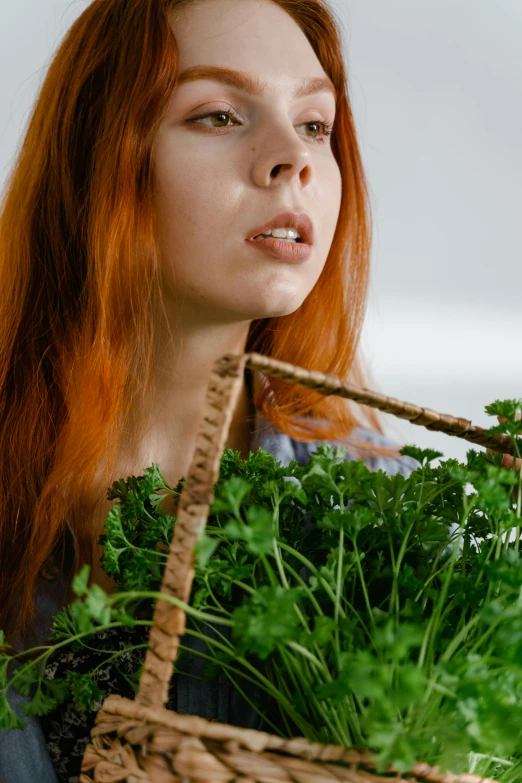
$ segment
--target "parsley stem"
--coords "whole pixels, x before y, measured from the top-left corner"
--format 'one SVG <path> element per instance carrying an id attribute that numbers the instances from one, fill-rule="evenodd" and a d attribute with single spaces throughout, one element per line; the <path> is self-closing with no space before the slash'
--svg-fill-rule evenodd
<path id="1" fill-rule="evenodd" d="M 301 678 L 302 682 L 301 690 L 305 696 L 309 706 L 328 727 L 331 733 L 332 741 L 339 741 L 349 747 L 351 743 L 350 737 L 346 733 L 346 727 L 340 722 L 334 707 L 327 703 L 323 706 L 322 700 L 318 699 L 314 692 L 313 683 L 315 679 L 313 676 L 308 677 L 304 675 L 302 663 L 298 661 L 281 645 L 278 650 L 284 661 L 284 669 L 285 673 L 292 673 L 293 666 L 295 667 L 297 676 Z M 292 642 L 288 642 L 286 645 L 295 649 Z M 337 725 L 337 732 L 332 723 L 332 718 Z M 314 725 L 318 718 L 314 716 Z M 300 654 L 303 654 L 301 647 Z"/>
<path id="2" fill-rule="evenodd" d="M 424 583 L 423 587 L 420 589 L 415 598 L 415 601 L 417 602 L 421 599 L 422 594 L 426 592 L 426 589 L 435 578 L 445 570 L 446 566 L 445 563 L 443 566 L 429 576 Z"/>
<path id="3" fill-rule="evenodd" d="M 216 627 L 211 625 L 207 623 L 207 624 L 216 635 L 226 644 L 233 650 L 233 646 L 231 645 L 229 637 L 228 637 L 220 631 Z M 198 631 L 201 632 L 201 630 L 196 620 L 193 620 L 194 624 L 195 624 Z"/>
<path id="4" fill-rule="evenodd" d="M 149 646 L 148 641 L 141 644 L 128 647 L 118 650 L 114 654 L 107 658 L 90 671 L 89 674 L 91 677 L 99 669 L 107 664 L 114 659 L 118 658 L 127 653 L 139 649 L 145 649 Z M 111 651 L 105 650 L 99 650 L 99 652 L 109 652 Z M 92 647 L 87 649 L 93 649 Z"/>
<path id="5" fill-rule="evenodd" d="M 472 655 L 475 654 L 478 648 L 483 647 L 485 641 L 497 630 L 498 626 L 504 622 L 504 618 L 500 615 L 500 619 L 493 623 L 476 639 L 474 644 L 468 652 L 468 655 Z M 508 663 L 504 660 L 504 667 L 508 668 Z"/>
<path id="6" fill-rule="evenodd" d="M 487 555 L 482 564 L 474 584 L 475 589 L 483 578 L 485 569 L 488 564 L 491 557 L 494 551 L 496 544 L 495 540 L 493 539 L 488 551 Z"/>
<path id="7" fill-rule="evenodd" d="M 336 591 L 334 609 L 334 621 L 336 625 L 336 636 L 337 648 L 340 644 L 338 626 L 342 584 L 343 557 L 344 551 L 344 528 L 341 522 L 339 533 L 338 560 L 336 586 Z"/>
<path id="8" fill-rule="evenodd" d="M 208 615 L 193 608 L 188 604 L 170 595 L 164 593 L 153 591 L 130 591 L 108 595 L 108 602 L 114 605 L 125 599 L 133 599 L 152 598 L 164 600 L 184 610 L 186 614 L 198 619 L 209 621 L 223 625 L 229 626 L 233 627 L 233 622 L 224 618 L 213 615 Z M 111 600 L 113 596 L 114 594 L 114 600 Z"/>
<path id="9" fill-rule="evenodd" d="M 435 643 L 437 631 L 440 630 L 442 609 L 448 592 L 450 582 L 453 576 L 455 562 L 460 548 L 455 541 L 447 567 L 445 578 L 440 589 L 439 598 L 434 607 L 425 632 L 418 660 L 418 667 L 421 668 L 424 664 L 429 651 L 428 646 L 432 649 Z M 460 522 L 460 529 L 463 529 L 467 518 L 473 505 L 467 508 Z"/>
<path id="10" fill-rule="evenodd" d="M 297 652 L 308 660 L 312 662 L 317 669 L 323 672 L 325 668 L 323 663 L 320 662 L 313 654 L 313 653 L 301 645 L 297 642 L 290 640 L 285 643 L 286 645 Z M 332 679 L 328 671 L 328 679 Z"/>
<path id="11" fill-rule="evenodd" d="M 361 560 L 357 545 L 356 536 L 353 537 L 353 543 L 357 569 L 358 572 L 362 590 L 368 613 L 373 629 L 376 630 L 375 619 L 369 599 L 367 588 L 361 564 Z"/>
<path id="12" fill-rule="evenodd" d="M 322 576 L 312 562 L 299 552 L 283 542 L 279 542 L 280 549 L 290 552 L 308 568 L 321 585 L 326 593 L 331 599 L 335 604 L 335 595 L 327 581 Z M 361 615 L 349 601 L 345 596 L 343 600 L 347 605 L 351 613 L 357 620 L 361 626 L 370 642 L 373 644 L 372 636 Z M 340 606 L 339 613 L 346 619 L 346 612 Z"/>
<path id="13" fill-rule="evenodd" d="M 292 694 L 288 685 L 285 677 L 281 675 L 281 667 L 275 664 L 274 660 L 270 659 L 267 664 L 267 672 L 271 680 L 287 699 L 292 700 Z M 285 727 L 285 733 L 287 737 L 291 737 L 295 733 L 292 729 L 288 716 L 280 704 L 277 704 L 279 715 Z"/>
<path id="14" fill-rule="evenodd" d="M 61 648 L 70 644 L 75 641 L 79 641 L 83 638 L 105 630 L 122 627 L 129 627 L 121 622 L 113 622 L 98 627 L 94 630 L 90 630 L 76 634 L 65 639 L 53 645 L 44 645 L 34 648 L 35 651 L 41 649 L 45 651 L 41 654 L 27 663 L 19 666 L 14 670 L 12 678 L 6 685 L 5 693 L 9 687 L 16 687 L 16 683 L 24 673 L 24 666 L 30 665 L 32 669 L 39 662 L 44 660 Z M 151 621 L 138 621 L 134 620 L 134 625 L 152 625 Z M 21 655 L 25 655 L 28 651 L 24 651 L 19 655 L 12 656 L 10 660 L 14 660 Z"/>
<path id="15" fill-rule="evenodd" d="M 395 608 L 397 623 L 399 620 L 400 604 L 398 590 L 398 577 L 399 579 L 401 565 L 406 552 L 406 549 L 409 537 L 414 525 L 414 521 L 412 521 L 406 531 L 402 539 L 398 555 L 393 564 L 393 578 L 390 599 L 390 608 L 391 612 Z"/>
<path id="16" fill-rule="evenodd" d="M 224 572 L 220 572 L 220 578 L 229 580 L 234 584 L 242 589 L 252 595 L 256 593 L 256 589 L 243 582 L 232 577 Z"/>
<path id="17" fill-rule="evenodd" d="M 517 504 L 516 515 L 519 520 L 521 516 L 522 506 L 522 463 L 519 472 L 518 492 L 517 497 Z M 515 529 L 515 551 L 519 552 L 521 529 L 519 524 Z"/>
<path id="18" fill-rule="evenodd" d="M 480 619 L 480 615 L 474 615 L 472 618 L 452 640 L 439 660 L 444 663 L 450 660 L 450 659 L 461 643 L 465 639 L 469 632 L 471 630 L 477 625 Z"/>
<path id="19" fill-rule="evenodd" d="M 270 581 L 272 585 L 278 585 L 278 581 L 276 575 L 265 554 L 261 552 L 259 556 L 267 574 Z"/>
<path id="20" fill-rule="evenodd" d="M 284 691 L 287 698 L 294 700 L 297 693 L 301 693 L 300 683 L 292 665 L 292 657 L 289 652 L 284 646 L 280 645 L 277 649 L 278 656 L 283 660 L 283 667 L 276 664 L 276 656 L 272 656 L 271 660 L 278 675 L 277 677 L 278 687 Z M 293 688 L 293 692 L 291 691 L 287 680 L 291 680 Z"/>
<path id="21" fill-rule="evenodd" d="M 259 683 L 263 683 L 265 691 L 272 695 L 278 702 L 282 704 L 289 715 L 291 715 L 292 719 L 301 730 L 305 730 L 303 721 L 300 715 L 295 710 L 293 706 L 274 686 L 258 669 L 242 656 L 233 655 L 233 659 L 244 667 L 258 678 Z M 232 657 L 230 650 L 216 640 L 215 640 L 195 631 L 190 631 L 191 635 L 202 640 Z M 200 654 L 198 650 L 190 650 L 196 654 Z M 226 665 L 220 659 L 219 666 Z"/>
<path id="22" fill-rule="evenodd" d="M 277 540 L 274 538 L 274 553 L 283 586 L 288 590 L 290 587 L 285 572 L 279 549 Z M 310 627 L 305 615 L 297 604 L 294 605 L 295 610 L 303 627 L 308 634 L 311 634 Z M 303 585 L 308 595 L 313 601 L 315 600 L 308 586 L 298 577 Z M 328 671 L 323 658 L 321 665 L 328 674 Z M 322 654 L 318 646 L 319 645 L 314 645 L 317 650 L 322 658 Z"/>
<path id="23" fill-rule="evenodd" d="M 206 586 L 212 599 L 216 605 L 218 609 L 222 611 L 227 614 L 229 614 L 218 600 L 215 595 L 210 585 L 208 575 L 208 571 L 204 576 Z"/>
<path id="24" fill-rule="evenodd" d="M 318 580 L 321 584 L 325 591 L 335 604 L 335 595 L 327 581 L 321 576 L 317 568 L 304 556 L 299 552 L 283 542 L 279 542 L 280 548 L 291 553 L 307 567 Z M 341 609 L 339 610 L 343 617 L 346 617 L 346 613 Z"/>
<path id="25" fill-rule="evenodd" d="M 296 580 L 307 590 L 308 596 L 320 615 L 324 616 L 323 612 L 309 588 L 299 574 L 286 563 L 282 561 L 281 566 L 290 571 Z M 320 647 L 317 643 L 314 643 L 314 648 L 321 661 L 315 660 L 320 666 L 328 681 L 332 681 L 332 677 L 329 671 L 322 651 Z M 306 623 L 306 630 L 311 633 L 305 618 L 304 618 L 299 611 L 299 616 L 303 623 Z M 284 582 L 284 584 L 288 589 L 289 585 L 283 570 L 282 575 Z M 298 646 L 306 658 L 309 654 L 308 651 L 300 646 Z M 338 635 L 335 644 L 336 652 L 339 652 L 339 642 Z M 290 646 L 294 646 L 294 642 L 289 642 Z"/>
<path id="26" fill-rule="evenodd" d="M 303 589 L 307 589 L 308 593 L 306 597 L 310 600 L 317 614 L 324 616 L 324 613 L 320 605 L 317 601 L 313 593 L 310 589 L 308 584 L 304 580 L 299 573 L 292 568 L 287 562 L 283 561 L 283 565 L 286 571 L 288 571 L 295 580 Z"/>
<path id="27" fill-rule="evenodd" d="M 394 577 L 390 594 L 389 603 L 389 611 L 390 613 L 395 610 L 398 617 L 399 610 L 398 597 L 396 587 L 396 561 L 391 531 L 391 526 L 387 524 L 387 520 L 384 514 L 382 514 L 382 518 L 386 526 L 387 530 L 390 555 L 392 570 Z"/>
<path id="28" fill-rule="evenodd" d="M 255 703 L 250 699 L 232 676 L 228 670 L 229 667 L 224 667 L 224 673 L 232 684 L 235 689 L 240 693 L 243 698 L 250 706 L 272 729 L 276 734 L 280 734 L 280 731 L 276 725 L 263 713 L 261 711 Z"/>
<path id="29" fill-rule="evenodd" d="M 273 545 L 274 543 L 274 553 L 283 586 L 288 590 L 290 587 L 285 572 L 283 564 L 277 542 L 277 541 L 274 537 Z M 297 604 L 294 604 L 294 608 L 305 631 L 311 635 L 310 627 L 305 615 Z M 309 597 L 313 597 L 308 586 L 301 580 Z M 320 664 L 326 668 L 324 661 Z M 317 645 L 314 646 L 318 649 Z"/>

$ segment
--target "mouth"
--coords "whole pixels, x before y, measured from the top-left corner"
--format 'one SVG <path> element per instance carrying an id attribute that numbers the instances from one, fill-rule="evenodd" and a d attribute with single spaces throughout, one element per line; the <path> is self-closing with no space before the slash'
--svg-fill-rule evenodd
<path id="1" fill-rule="evenodd" d="M 245 240 L 248 244 L 255 248 L 257 252 L 262 252 L 267 256 L 280 261 L 300 264 L 305 262 L 310 259 L 313 251 L 313 246 L 307 243 L 280 239 L 276 237 L 265 237 L 262 239 L 257 240 L 253 238 Z"/>
<path id="2" fill-rule="evenodd" d="M 275 240 L 292 244 L 302 244 L 313 245 L 314 239 L 314 228 L 310 218 L 306 213 L 284 212 L 273 217 L 263 225 L 252 231 L 247 238 L 249 240 L 259 242 L 270 240 Z M 288 238 L 271 236 L 273 229 L 293 229 L 295 237 Z"/>
<path id="3" fill-rule="evenodd" d="M 303 240 L 299 237 L 295 239 L 278 237 L 262 234 L 260 234 L 251 238 L 251 241 L 255 241 L 257 242 L 270 240 L 274 240 L 288 243 L 292 244 L 296 244 L 303 243 Z"/>

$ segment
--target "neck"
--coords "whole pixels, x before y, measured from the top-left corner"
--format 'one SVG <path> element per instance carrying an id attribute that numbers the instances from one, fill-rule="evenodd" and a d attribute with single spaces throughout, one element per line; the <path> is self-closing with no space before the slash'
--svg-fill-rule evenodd
<path id="1" fill-rule="evenodd" d="M 174 486 L 182 475 L 186 476 L 195 447 L 195 441 L 200 423 L 212 367 L 216 360 L 226 354 L 241 354 L 245 352 L 250 322 L 219 325 L 211 325 L 188 328 L 187 324 L 170 335 L 160 331 L 156 336 L 154 391 L 147 413 L 147 423 L 143 430 L 135 436 L 123 450 L 125 465 L 141 472 L 155 461 L 160 465 L 169 484 Z M 247 369 L 233 413 L 226 447 L 240 451 L 242 459 L 247 458 L 255 423 L 255 409 L 253 403 L 253 389 L 246 383 L 251 380 L 251 373 Z"/>

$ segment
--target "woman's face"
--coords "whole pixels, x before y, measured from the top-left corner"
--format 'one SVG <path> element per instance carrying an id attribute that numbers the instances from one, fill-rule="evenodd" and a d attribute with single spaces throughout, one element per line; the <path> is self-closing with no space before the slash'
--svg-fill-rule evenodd
<path id="1" fill-rule="evenodd" d="M 176 86 L 168 111 L 157 134 L 155 164 L 155 198 L 165 296 L 171 306 L 183 303 L 183 320 L 196 323 L 231 323 L 287 315 L 298 309 L 315 285 L 325 265 L 338 220 L 341 198 L 341 174 L 321 122 L 332 124 L 335 118 L 335 98 L 327 89 L 295 100 L 294 93 L 303 78 L 327 76 L 304 34 L 291 17 L 269 0 L 203 0 L 171 15 L 171 25 L 179 47 L 179 74 L 198 65 L 215 66 L 245 72 L 264 83 L 260 96 L 212 79 L 186 81 Z M 300 265 L 277 259 L 248 244 L 253 231 L 283 211 L 308 213 L 316 234 L 310 258 Z M 196 116 L 218 113 L 192 122 Z"/>

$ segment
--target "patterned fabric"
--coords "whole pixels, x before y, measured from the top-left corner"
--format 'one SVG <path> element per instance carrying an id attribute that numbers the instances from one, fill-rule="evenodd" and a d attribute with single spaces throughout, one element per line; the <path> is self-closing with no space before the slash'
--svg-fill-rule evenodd
<path id="1" fill-rule="evenodd" d="M 50 757 L 59 780 L 68 783 L 75 783 L 79 780 L 81 763 L 86 746 L 90 738 L 90 732 L 95 722 L 96 714 L 106 696 L 113 692 L 132 699 L 134 691 L 127 679 L 138 670 L 142 659 L 141 650 L 131 650 L 118 657 L 117 666 L 110 662 L 103 665 L 106 657 L 103 653 L 82 650 L 78 652 L 64 652 L 50 660 L 44 671 L 46 678 L 63 677 L 69 669 L 82 673 L 91 670 L 93 665 L 101 665 L 94 677 L 104 695 L 91 712 L 84 711 L 72 702 L 67 703 L 45 717 L 42 727 Z M 139 627 L 135 629 L 110 629 L 99 634 L 89 641 L 89 645 L 100 650 L 121 650 L 147 642 L 147 628 Z M 175 709 L 175 703 L 169 704 L 169 709 Z"/>
<path id="2" fill-rule="evenodd" d="M 45 716 L 42 726 L 49 753 L 59 781 L 66 783 L 75 783 L 79 780 L 82 757 L 86 746 L 90 740 L 90 732 L 95 723 L 96 714 L 106 696 L 113 693 L 132 699 L 135 691 L 129 680 L 138 679 L 144 655 L 144 649 L 131 649 L 139 645 L 147 645 L 149 629 L 143 626 L 133 629 L 112 629 L 102 632 L 91 639 L 88 645 L 99 650 L 128 650 L 111 662 L 107 662 L 103 652 L 84 651 L 63 653 L 50 661 L 44 672 L 47 678 L 64 677 L 69 668 L 84 673 L 99 664 L 95 679 L 102 693 L 100 700 L 90 712 L 71 702 L 61 705 L 53 712 Z M 196 674 L 191 670 L 192 676 L 184 675 L 177 669 L 170 686 L 167 709 L 201 715 L 209 719 L 245 727 L 271 731 L 271 727 L 262 720 L 252 708 L 222 675 L 211 682 L 195 679 Z M 241 682 L 241 686 L 258 707 L 268 703 L 266 694 L 249 683 Z M 203 660 L 195 655 L 189 658 L 189 668 L 202 674 Z M 192 638 L 184 635 L 180 640 L 182 645 L 190 645 Z M 185 700 L 185 709 L 180 709 L 178 703 L 180 695 Z M 183 670 L 187 669 L 185 656 Z M 209 634 L 210 625 L 204 632 Z M 190 702 L 186 698 L 190 693 Z M 203 642 L 200 647 L 205 650 Z"/>
<path id="3" fill-rule="evenodd" d="M 42 719 L 26 716 L 20 706 L 30 699 L 11 689 L 7 695 L 10 704 L 26 723 L 26 729 L 0 732 L 0 782 L 5 783 L 26 783 L 37 779 L 39 783 L 78 783 L 81 759 L 97 710 L 87 714 L 70 704 Z M 244 727 L 270 730 L 259 716 L 223 676 L 211 682 L 201 679 L 204 660 L 198 655 L 188 656 L 182 672 L 176 675 L 168 707 L 182 713 L 197 714 L 207 718 Z M 66 569 L 57 571 L 54 554 L 38 584 L 36 604 L 39 621 L 36 644 L 45 644 L 52 618 L 66 603 L 71 581 L 75 550 L 75 539 L 71 529 L 67 526 L 64 541 L 66 552 Z M 320 444 L 345 445 L 334 441 L 299 442 L 287 436 L 258 414 L 251 450 L 255 453 L 259 447 L 272 454 L 286 467 L 293 458 L 300 465 L 306 465 L 311 454 Z M 127 652 L 114 664 L 101 665 L 98 671 L 98 684 L 104 696 L 114 692 L 129 697 L 133 695 L 129 680 L 138 670 L 142 660 L 141 650 Z M 147 628 L 111 631 L 96 636 L 97 649 L 116 649 L 115 640 L 122 650 L 146 642 Z M 49 664 L 46 671 L 48 678 L 63 676 L 68 667 L 80 671 L 87 666 L 85 651 L 63 653 Z M 369 457 L 365 461 L 371 470 L 383 470 L 389 474 L 401 473 L 407 477 L 417 465 L 407 456 L 396 459 Z M 387 446 L 398 446 L 386 437 L 369 431 L 360 430 L 355 433 L 369 442 Z M 186 635 L 180 641 L 188 648 L 205 652 L 204 642 Z M 245 685 L 244 690 L 255 704 L 262 705 L 264 693 Z M 103 653 L 90 652 L 89 656 L 98 655 L 104 661 Z M 359 459 L 347 451 L 346 459 Z M 18 649 L 24 649 L 23 645 L 14 641 Z"/>

